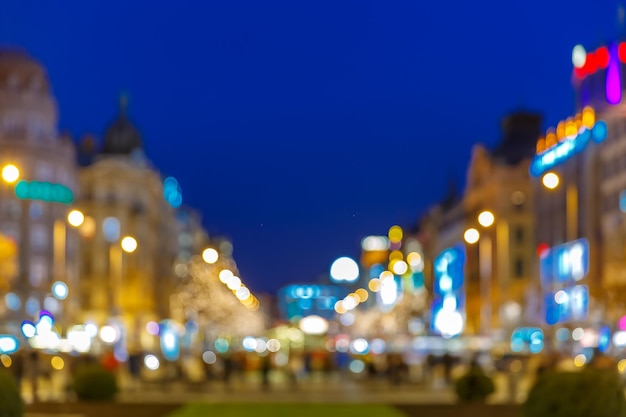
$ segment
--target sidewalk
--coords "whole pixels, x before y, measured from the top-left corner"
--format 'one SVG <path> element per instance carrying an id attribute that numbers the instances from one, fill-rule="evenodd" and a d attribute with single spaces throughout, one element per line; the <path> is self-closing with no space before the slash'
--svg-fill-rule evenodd
<path id="1" fill-rule="evenodd" d="M 266 388 L 262 385 L 260 375 L 252 372 L 240 375 L 235 375 L 227 386 L 223 381 L 212 381 L 196 383 L 179 381 L 161 382 L 134 382 L 120 377 L 121 392 L 117 394 L 117 401 L 123 403 L 178 404 L 192 402 L 226 403 L 231 402 L 286 402 L 325 403 L 346 402 L 400 404 L 451 404 L 457 401 L 451 385 L 445 386 L 442 381 L 432 381 L 428 383 L 405 382 L 397 385 L 384 378 L 369 380 L 359 380 L 348 376 L 336 374 L 324 375 L 314 375 L 293 385 L 283 374 L 275 373 L 270 376 L 270 384 Z M 39 380 L 39 402 L 58 402 L 75 401 L 71 392 L 66 389 L 67 380 Z M 506 376 L 496 376 L 496 393 L 490 397 L 489 402 L 495 404 L 510 403 Z M 31 386 L 26 381 L 22 386 L 23 397 L 27 404 L 33 403 Z M 524 400 L 527 388 L 525 383 L 521 382 L 518 387 L 517 404 Z"/>

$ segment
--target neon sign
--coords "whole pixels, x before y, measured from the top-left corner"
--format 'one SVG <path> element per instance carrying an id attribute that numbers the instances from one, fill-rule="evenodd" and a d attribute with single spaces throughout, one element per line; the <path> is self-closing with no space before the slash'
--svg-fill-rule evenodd
<path id="1" fill-rule="evenodd" d="M 597 143 L 601 143 L 606 139 L 608 132 L 607 126 L 605 122 L 600 120 L 595 123 L 591 129 L 582 127 L 578 134 L 566 138 L 561 142 L 539 154 L 535 155 L 530 164 L 529 170 L 531 175 L 536 177 L 540 176 L 547 171 L 564 162 L 573 156 L 585 149 L 590 139 Z"/>
<path id="2" fill-rule="evenodd" d="M 465 299 L 463 291 L 464 281 L 464 271 L 466 255 L 464 245 L 458 245 L 444 250 L 434 261 L 435 280 L 433 301 L 431 307 L 432 316 L 431 321 L 431 330 L 445 338 L 450 338 L 458 335 L 462 333 L 465 324 L 464 309 L 464 303 Z"/>
<path id="3" fill-rule="evenodd" d="M 540 273 L 543 286 L 549 286 L 555 283 L 576 282 L 582 279 L 587 275 L 589 267 L 589 245 L 587 239 L 581 239 L 554 247 L 544 253 L 540 260 Z"/>
<path id="4" fill-rule="evenodd" d="M 545 320 L 548 325 L 566 322 L 571 320 L 578 321 L 586 319 L 588 314 L 589 298 L 589 291 L 587 286 L 583 285 L 577 285 L 572 287 L 561 289 L 555 292 L 549 292 L 544 294 Z"/>

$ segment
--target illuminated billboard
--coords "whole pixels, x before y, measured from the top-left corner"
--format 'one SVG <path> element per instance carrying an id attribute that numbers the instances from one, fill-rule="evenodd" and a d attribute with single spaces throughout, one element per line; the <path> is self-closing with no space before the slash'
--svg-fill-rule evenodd
<path id="1" fill-rule="evenodd" d="M 464 314 L 465 308 L 464 304 L 465 300 L 463 289 L 464 289 L 465 247 L 462 245 L 457 245 L 443 251 L 435 260 L 433 265 L 435 278 L 434 282 L 433 297 L 433 301 L 431 307 L 431 331 L 446 338 L 450 338 L 458 335 L 462 333 L 465 322 L 465 318 Z"/>
<path id="2" fill-rule="evenodd" d="M 542 285 L 546 287 L 550 287 L 555 284 L 580 281 L 587 275 L 589 268 L 589 245 L 587 239 L 581 239 L 556 246 L 544 252 L 540 258 L 540 272 Z"/>

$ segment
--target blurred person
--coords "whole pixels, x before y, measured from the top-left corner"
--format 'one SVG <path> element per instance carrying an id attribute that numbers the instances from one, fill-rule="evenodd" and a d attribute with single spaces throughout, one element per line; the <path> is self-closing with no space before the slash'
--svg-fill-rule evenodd
<path id="1" fill-rule="evenodd" d="M 22 382 L 24 375 L 25 369 L 25 353 L 23 350 L 19 350 L 11 357 L 12 361 L 10 369 L 9 369 L 15 380 L 17 386 L 20 393 L 22 392 Z"/>
<path id="2" fill-rule="evenodd" d="M 30 384 L 32 395 L 32 402 L 39 402 L 39 384 L 38 380 L 40 375 L 40 360 L 38 351 L 34 350 L 29 353 L 25 362 L 25 374 Z"/>
<path id="3" fill-rule="evenodd" d="M 228 388 L 230 387 L 230 383 L 234 365 L 233 362 L 233 358 L 229 355 L 224 355 L 222 358 L 223 367 L 222 372 L 222 377 L 224 384 L 225 387 Z"/>
<path id="4" fill-rule="evenodd" d="M 304 366 L 304 362 L 302 356 L 299 354 L 294 353 L 289 357 L 288 368 L 289 378 L 293 388 L 295 388 L 299 382 L 303 378 Z"/>
<path id="5" fill-rule="evenodd" d="M 444 379 L 446 384 L 450 384 L 451 382 L 451 377 L 454 364 L 455 361 L 453 356 L 448 352 L 446 350 L 446 352 L 441 359 L 443 365 L 444 375 Z M 477 357 L 476 360 L 477 362 Z"/>
<path id="6" fill-rule="evenodd" d="M 271 368 L 271 358 L 269 354 L 268 354 L 261 357 L 261 364 L 260 369 L 262 380 L 262 385 L 263 389 L 269 389 L 270 383 L 269 379 L 269 375 Z"/>
<path id="7" fill-rule="evenodd" d="M 137 351 L 130 351 L 128 358 L 128 368 L 130 379 L 130 389 L 133 390 L 137 389 L 140 383 L 141 366 L 142 362 L 142 356 L 141 352 Z"/>

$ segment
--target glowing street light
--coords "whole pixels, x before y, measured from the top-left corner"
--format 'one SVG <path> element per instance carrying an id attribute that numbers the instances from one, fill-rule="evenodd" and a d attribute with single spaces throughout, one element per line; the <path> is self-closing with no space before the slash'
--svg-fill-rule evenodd
<path id="1" fill-rule="evenodd" d="M 555 189 L 559 184 L 559 180 L 560 182 L 558 175 L 553 172 L 547 172 L 542 178 L 542 184 L 547 188 L 551 190 Z"/>
<path id="2" fill-rule="evenodd" d="M 464 239 L 467 243 L 472 244 L 477 243 L 480 237 L 480 234 L 477 229 L 473 228 L 470 228 L 465 231 L 464 235 Z"/>
<path id="3" fill-rule="evenodd" d="M 206 248 L 202 253 L 202 258 L 206 263 L 210 264 L 214 264 L 218 260 L 219 256 L 218 251 L 213 248 Z"/>
<path id="4" fill-rule="evenodd" d="M 134 252 L 137 248 L 138 244 L 136 239 L 130 236 L 125 236 L 121 241 L 121 246 L 124 251 L 128 253 L 130 253 Z"/>
<path id="5" fill-rule="evenodd" d="M 67 216 L 67 220 L 70 225 L 74 227 L 78 227 L 82 225 L 83 224 L 85 220 L 85 216 L 84 215 L 81 211 L 74 209 L 69 212 Z"/>
<path id="6" fill-rule="evenodd" d="M 2 169 L 1 175 L 4 182 L 9 183 L 9 184 L 13 183 L 19 179 L 20 175 L 20 172 L 16 165 L 10 164 L 6 164 Z"/>
<path id="7" fill-rule="evenodd" d="M 495 218 L 493 214 L 493 213 L 487 210 L 482 212 L 481 212 L 478 217 L 478 221 L 481 226 L 485 227 L 489 227 L 494 224 Z"/>

